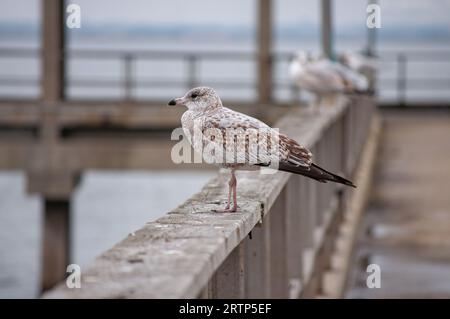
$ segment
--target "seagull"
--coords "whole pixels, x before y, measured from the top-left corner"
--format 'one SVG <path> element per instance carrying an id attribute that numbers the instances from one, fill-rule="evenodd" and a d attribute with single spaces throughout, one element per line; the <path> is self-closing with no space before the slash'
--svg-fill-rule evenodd
<path id="1" fill-rule="evenodd" d="M 168 104 L 172 106 L 183 106 L 188 109 L 182 116 L 181 121 L 183 132 L 196 152 L 201 154 L 204 161 L 208 163 L 213 163 L 230 170 L 231 176 L 228 185 L 228 199 L 226 207 L 220 212 L 236 212 L 238 208 L 237 199 L 237 181 L 235 173 L 236 169 L 248 169 L 252 167 L 273 167 L 272 163 L 277 163 L 276 168 L 281 171 L 303 175 L 323 183 L 329 181 L 343 184 L 348 186 L 355 187 L 352 182 L 326 170 L 313 163 L 311 152 L 296 141 L 272 128 L 260 120 L 223 106 L 220 98 L 213 88 L 205 87 L 198 87 L 190 90 L 182 97 L 170 100 Z M 255 132 L 261 136 L 268 134 L 274 139 L 261 138 L 262 143 L 254 148 L 249 136 Z M 261 146 L 267 147 L 272 152 L 261 152 Z M 237 134 L 229 136 L 229 131 Z M 211 149 L 215 152 L 204 152 Z M 231 197 L 234 199 L 231 207 Z M 275 139 L 276 143 L 270 142 Z M 233 156 L 229 156 L 231 152 Z"/>
<path id="2" fill-rule="evenodd" d="M 305 52 L 299 52 L 292 61 L 289 67 L 290 79 L 296 84 L 299 89 L 303 89 L 312 93 L 316 96 L 316 105 L 319 105 L 323 97 L 332 97 L 338 94 L 355 94 L 366 93 L 368 86 L 367 79 L 363 76 L 345 66 L 325 58 L 315 57 L 309 57 Z"/>

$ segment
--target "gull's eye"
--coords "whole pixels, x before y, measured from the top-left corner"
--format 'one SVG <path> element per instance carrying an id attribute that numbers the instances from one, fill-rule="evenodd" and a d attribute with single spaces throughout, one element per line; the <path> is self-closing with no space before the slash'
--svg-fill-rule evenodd
<path id="1" fill-rule="evenodd" d="M 194 99 L 198 97 L 198 94 L 196 93 L 192 93 L 191 96 L 192 99 Z"/>

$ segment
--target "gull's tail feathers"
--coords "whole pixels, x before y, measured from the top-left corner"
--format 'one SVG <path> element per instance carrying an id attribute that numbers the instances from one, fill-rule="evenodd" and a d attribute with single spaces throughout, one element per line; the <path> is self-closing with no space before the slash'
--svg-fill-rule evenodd
<path id="1" fill-rule="evenodd" d="M 350 181 L 342 177 L 328 171 L 324 169 L 313 163 L 310 167 L 301 166 L 297 166 L 289 163 L 283 162 L 279 162 L 279 170 L 301 175 L 314 179 L 320 182 L 325 183 L 329 181 L 342 184 L 356 188 L 356 186 Z"/>

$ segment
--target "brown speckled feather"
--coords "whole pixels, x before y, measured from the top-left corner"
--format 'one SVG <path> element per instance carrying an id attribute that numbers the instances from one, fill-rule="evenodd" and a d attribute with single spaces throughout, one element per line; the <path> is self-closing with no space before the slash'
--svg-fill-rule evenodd
<path id="1" fill-rule="evenodd" d="M 256 133 L 256 137 L 267 132 L 273 135 L 274 139 L 263 139 L 264 146 L 272 153 L 272 148 L 271 141 L 278 140 L 279 146 L 276 154 L 278 162 L 286 162 L 298 166 L 309 167 L 312 162 L 312 156 L 311 152 L 294 140 L 278 132 L 259 120 L 249 116 L 224 107 L 211 110 L 197 117 L 192 117 L 189 119 L 195 119 L 195 125 L 193 120 L 189 123 L 184 122 L 183 127 L 190 127 L 189 132 L 193 132 L 193 126 L 198 127 L 198 130 L 202 132 L 201 140 L 193 141 L 193 145 L 199 152 L 212 143 L 220 144 L 224 153 L 231 150 L 230 145 L 234 146 L 236 151 L 241 151 L 245 156 L 245 160 L 242 158 L 236 158 L 236 164 L 269 164 L 274 158 L 261 156 L 255 152 L 255 148 L 250 147 L 249 130 Z M 238 134 L 231 136 L 226 134 L 228 129 L 233 129 Z M 229 144 L 230 138 L 234 138 L 233 143 Z M 226 167 L 233 164 L 228 161 Z M 214 132 L 221 132 L 219 136 Z M 207 160 L 213 160 L 212 158 Z"/>

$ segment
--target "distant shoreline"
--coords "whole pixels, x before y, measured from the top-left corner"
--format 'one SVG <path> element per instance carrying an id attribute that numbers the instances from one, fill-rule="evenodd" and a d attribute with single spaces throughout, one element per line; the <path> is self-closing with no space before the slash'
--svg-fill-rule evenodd
<path id="1" fill-rule="evenodd" d="M 154 25 L 94 24 L 83 24 L 81 28 L 68 30 L 71 37 L 81 38 L 85 39 L 90 38 L 114 37 L 119 39 L 123 37 L 131 38 L 162 39 L 170 38 L 178 40 L 196 38 L 200 37 L 210 39 L 243 40 L 249 40 L 254 38 L 256 33 L 255 28 L 251 26 L 234 26 L 212 25 L 207 24 L 203 25 L 173 25 L 167 26 Z M 415 26 L 385 27 L 378 30 L 380 39 L 387 40 L 391 40 L 399 39 L 404 40 L 409 39 L 413 40 L 417 39 L 424 40 L 450 40 L 450 29 L 446 26 L 439 26 L 425 26 L 419 27 Z M 286 41 L 298 39 L 316 39 L 320 33 L 319 25 L 306 24 L 304 25 L 288 25 L 276 26 L 274 29 L 274 36 L 282 41 Z M 39 26 L 35 24 L 11 23 L 0 23 L 0 38 L 11 37 L 19 37 L 23 38 L 39 36 Z M 356 25 L 351 27 L 337 28 L 335 34 L 338 38 L 349 39 L 360 38 L 366 35 L 367 30 L 365 26 L 360 25 Z"/>

